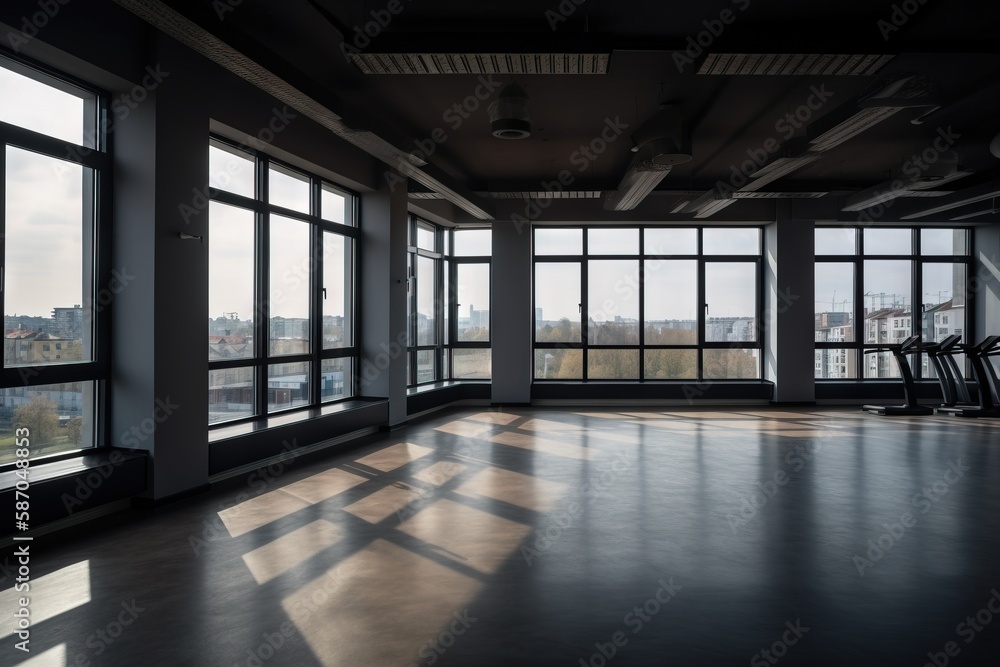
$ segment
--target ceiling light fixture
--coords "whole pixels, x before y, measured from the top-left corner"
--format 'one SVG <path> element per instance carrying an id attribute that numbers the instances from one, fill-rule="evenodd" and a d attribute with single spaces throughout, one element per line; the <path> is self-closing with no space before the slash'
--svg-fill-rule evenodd
<path id="1" fill-rule="evenodd" d="M 512 140 L 528 138 L 531 133 L 531 123 L 528 98 L 522 88 L 515 82 L 511 82 L 500 93 L 498 98 L 489 105 L 488 109 L 493 137 Z"/>

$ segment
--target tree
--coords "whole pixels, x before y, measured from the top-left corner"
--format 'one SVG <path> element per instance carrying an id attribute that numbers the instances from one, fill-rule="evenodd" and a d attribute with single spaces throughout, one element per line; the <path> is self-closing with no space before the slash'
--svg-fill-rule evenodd
<path id="1" fill-rule="evenodd" d="M 68 438 L 70 443 L 78 446 L 82 444 L 83 425 L 83 421 L 82 417 L 78 416 L 69 420 L 66 426 Z"/>
<path id="2" fill-rule="evenodd" d="M 32 444 L 42 444 L 51 442 L 59 433 L 58 413 L 56 403 L 36 393 L 30 403 L 24 404 L 15 409 L 13 423 L 14 429 L 29 428 L 29 439 Z"/>

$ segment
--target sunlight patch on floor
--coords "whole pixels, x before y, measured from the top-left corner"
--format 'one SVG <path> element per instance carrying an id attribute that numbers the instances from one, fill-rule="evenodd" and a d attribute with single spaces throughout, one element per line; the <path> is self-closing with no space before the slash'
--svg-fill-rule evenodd
<path id="1" fill-rule="evenodd" d="M 343 536 L 343 529 L 325 520 L 317 520 L 282 536 L 270 543 L 253 550 L 243 555 L 243 559 L 258 584 L 263 584 L 281 575 L 341 540 Z"/>
<path id="2" fill-rule="evenodd" d="M 553 509 L 559 499 L 565 495 L 567 488 L 565 484 L 547 480 L 495 467 L 490 467 L 481 471 L 455 489 L 455 493 L 471 497 L 487 497 L 538 512 L 547 512 Z"/>
<path id="3" fill-rule="evenodd" d="M 582 460 L 589 460 L 593 458 L 594 454 L 592 450 L 578 445 L 551 440 L 525 434 L 508 432 L 502 432 L 488 438 L 491 442 L 547 454 Z"/>
<path id="4" fill-rule="evenodd" d="M 14 611 L 20 608 L 19 598 L 28 597 L 30 601 L 28 606 L 32 627 L 80 606 L 91 602 L 91 580 L 89 560 L 85 560 L 30 580 L 30 590 L 26 592 L 17 592 L 13 586 L 0 592 L 0 608 L 3 612 L 0 616 L 0 640 L 14 635 L 17 629 Z M 12 564 L 12 569 L 16 571 L 16 566 Z"/>
<path id="5" fill-rule="evenodd" d="M 407 665 L 420 662 L 419 652 L 466 609 L 483 585 L 479 581 L 442 564 L 385 540 L 377 539 L 368 546 L 332 567 L 327 572 L 282 600 L 282 606 L 323 667 L 341 667 L 345 665 Z"/>
<path id="6" fill-rule="evenodd" d="M 399 526 L 398 530 L 437 548 L 438 553 L 466 566 L 487 574 L 493 574 L 519 546 L 532 531 L 528 525 L 506 519 L 449 499 L 441 499 L 430 504 Z"/>
<path id="7" fill-rule="evenodd" d="M 396 483 L 385 487 L 342 509 L 363 520 L 373 524 L 379 523 L 410 504 L 420 500 L 422 496 L 418 488 L 400 483 Z"/>
<path id="8" fill-rule="evenodd" d="M 356 460 L 356 462 L 383 472 L 389 472 L 409 463 L 432 453 L 434 449 L 406 442 L 393 445 Z"/>

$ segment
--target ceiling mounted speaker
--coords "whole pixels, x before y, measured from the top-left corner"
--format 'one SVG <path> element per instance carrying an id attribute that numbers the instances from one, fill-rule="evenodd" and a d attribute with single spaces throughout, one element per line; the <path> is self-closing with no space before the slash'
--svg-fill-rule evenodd
<path id="1" fill-rule="evenodd" d="M 522 88 L 515 82 L 511 82 L 501 92 L 497 100 L 493 101 L 488 108 L 493 136 L 502 139 L 521 139 L 529 137 L 531 133 L 531 126 L 528 99 Z"/>

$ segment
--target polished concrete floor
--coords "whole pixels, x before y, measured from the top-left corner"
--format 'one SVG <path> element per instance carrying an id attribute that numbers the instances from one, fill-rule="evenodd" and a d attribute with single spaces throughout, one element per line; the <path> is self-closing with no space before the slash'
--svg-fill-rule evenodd
<path id="1" fill-rule="evenodd" d="M 150 513 L 131 512 L 116 523 L 33 553 L 31 660 L 14 649 L 12 580 L 7 569 L 0 598 L 0 665 L 350 666 L 633 665 L 1000 665 L 1000 422 L 942 417 L 883 418 L 851 409 L 752 409 L 466 409 L 446 411 L 313 463 L 291 460 Z"/>

